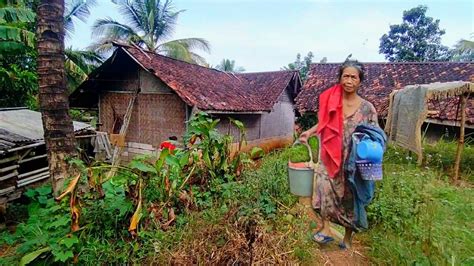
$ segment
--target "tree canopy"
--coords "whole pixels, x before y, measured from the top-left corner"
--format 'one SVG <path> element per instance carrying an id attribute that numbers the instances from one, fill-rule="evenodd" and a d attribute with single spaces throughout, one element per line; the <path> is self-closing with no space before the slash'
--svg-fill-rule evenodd
<path id="1" fill-rule="evenodd" d="M 391 62 L 405 62 L 416 61 L 420 62 L 427 61 L 445 61 L 450 59 L 449 49 L 441 44 L 441 36 L 445 34 L 445 31 L 439 28 L 439 19 L 436 20 L 431 17 L 426 16 L 427 6 L 419 6 L 403 12 L 403 21 L 401 24 L 391 25 L 388 33 L 383 35 L 380 40 L 379 52 L 385 55 L 385 58 Z"/>
<path id="2" fill-rule="evenodd" d="M 35 96 L 38 90 L 37 81 L 36 66 L 35 35 L 34 30 L 35 14 L 27 4 L 22 1 L 0 1 L 0 99 L 0 107 L 8 107 L 27 106 L 33 109 L 37 107 Z"/>
<path id="3" fill-rule="evenodd" d="M 65 49 L 65 66 L 69 90 L 72 91 L 86 79 L 89 73 L 103 62 L 103 58 L 97 53 L 91 50 L 80 50 L 70 47 Z M 74 33 L 75 28 L 74 19 L 86 22 L 90 14 L 90 9 L 97 4 L 96 0 L 65 0 L 64 21 L 65 37 L 70 38 Z"/>
<path id="4" fill-rule="evenodd" d="M 474 41 L 466 40 L 467 39 L 462 39 L 457 42 L 452 51 L 452 60 L 455 61 L 466 62 L 470 62 L 474 61 Z"/>
<path id="5" fill-rule="evenodd" d="M 36 70 L 36 62 L 37 54 L 36 50 L 35 21 L 36 16 L 35 11 L 35 1 L 29 1 L 14 0 L 10 1 L 0 1 L 0 93 L 3 97 L 0 100 L 0 107 L 26 106 L 33 109 L 37 108 L 37 102 L 36 95 L 38 91 L 38 82 Z M 92 70 L 102 62 L 102 58 L 92 51 L 85 51 L 69 48 L 65 49 L 65 63 L 66 73 L 68 80 L 68 86 L 73 89 L 82 82 Z M 65 0 L 64 26 L 66 30 L 66 38 L 70 37 L 74 31 L 74 21 L 77 20 L 85 21 L 90 13 L 90 8 L 96 4 L 96 0 Z"/>
<path id="6" fill-rule="evenodd" d="M 300 77 L 302 81 L 305 81 L 309 72 L 311 63 L 314 56 L 312 52 L 311 51 L 303 58 L 305 59 L 301 60 L 301 54 L 299 53 L 297 54 L 296 59 L 293 63 L 289 63 L 288 65 L 283 67 L 283 69 L 290 70 L 298 70 L 300 73 Z M 322 61 L 326 62 L 327 60 L 325 56 L 321 61 Z"/>
<path id="7" fill-rule="evenodd" d="M 146 50 L 156 52 L 173 58 L 204 65 L 206 60 L 194 51 L 199 50 L 209 52 L 210 46 L 206 40 L 201 38 L 187 38 L 174 40 L 170 40 L 175 28 L 178 17 L 184 10 L 175 10 L 171 0 L 159 1 L 161 0 L 139 0 L 135 1 L 121 0 L 112 0 L 118 6 L 127 23 L 121 23 L 111 18 L 98 19 L 93 26 L 93 31 L 94 35 L 99 36 L 99 40 L 92 47 L 101 52 L 108 52 L 112 47 L 112 42 L 117 42 L 137 45 Z"/>
<path id="8" fill-rule="evenodd" d="M 223 59 L 220 64 L 218 64 L 215 68 L 219 70 L 227 72 L 231 72 L 235 73 L 244 72 L 245 70 L 244 68 L 240 66 L 236 66 L 235 60 L 225 59 Z"/>

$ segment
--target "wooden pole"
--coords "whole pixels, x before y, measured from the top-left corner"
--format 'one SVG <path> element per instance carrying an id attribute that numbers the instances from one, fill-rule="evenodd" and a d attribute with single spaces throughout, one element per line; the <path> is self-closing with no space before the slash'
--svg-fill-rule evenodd
<path id="1" fill-rule="evenodd" d="M 132 115 L 133 109 L 133 107 L 138 96 L 139 90 L 137 89 L 130 100 L 124 116 L 124 121 L 121 127 L 119 134 L 124 136 L 124 139 L 127 133 L 130 120 Z M 120 164 L 120 155 L 122 154 L 123 148 L 124 147 L 120 146 L 116 145 L 113 151 L 112 160 L 112 167 L 108 173 L 106 178 L 110 178 L 115 175 L 115 174 L 117 170 L 116 166 Z"/>
<path id="2" fill-rule="evenodd" d="M 459 178 L 459 174 L 460 164 L 462 153 L 464 146 L 465 129 L 466 113 L 467 95 L 463 94 L 465 95 L 460 96 L 461 108 L 461 113 L 460 132 L 456 155 L 454 174 L 454 181 L 457 181 Z"/>

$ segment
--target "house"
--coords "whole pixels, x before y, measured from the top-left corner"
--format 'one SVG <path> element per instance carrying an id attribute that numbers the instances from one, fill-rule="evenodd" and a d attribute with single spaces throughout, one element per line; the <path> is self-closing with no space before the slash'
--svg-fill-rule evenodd
<path id="1" fill-rule="evenodd" d="M 46 149 L 45 145 L 41 113 L 23 108 L 2 108 L 0 111 L 0 206 L 19 197 L 28 188 L 48 180 L 49 176 L 49 172 Z M 75 135 L 79 143 L 83 147 L 87 147 L 91 140 L 91 137 L 95 135 L 94 129 L 89 124 L 78 122 L 73 122 Z"/>
<path id="2" fill-rule="evenodd" d="M 474 80 L 474 63 L 464 62 L 401 62 L 397 63 L 365 63 L 365 79 L 361 85 L 359 92 L 362 97 L 372 102 L 377 110 L 382 123 L 386 119 L 389 103 L 389 94 L 394 90 L 403 89 L 406 85 L 425 84 L 437 82 L 462 81 L 470 81 Z M 326 89 L 337 82 L 338 68 L 342 64 L 328 63 L 326 64 L 312 64 L 310 70 L 308 77 L 301 92 L 296 99 L 297 110 L 301 113 L 312 112 L 317 112 L 319 94 Z M 458 106 L 459 98 L 452 97 L 443 101 L 434 100 L 430 101 L 427 108 L 431 111 L 426 121 L 431 124 L 430 128 L 442 129 L 446 127 L 459 126 L 460 116 L 458 110 Z M 468 101 L 468 111 L 466 125 L 467 128 L 474 128 L 474 99 L 471 97 Z"/>
<path id="3" fill-rule="evenodd" d="M 138 47 L 114 44 L 118 47 L 111 57 L 92 73 L 70 96 L 70 106 L 78 108 L 97 108 L 99 112 L 99 130 L 114 134 L 119 133 L 130 100 L 136 93 L 137 97 L 134 101 L 129 125 L 125 140 L 126 149 L 121 157 L 131 157 L 135 154 L 152 152 L 163 141 L 172 136 L 182 137 L 186 129 L 186 123 L 195 112 L 204 111 L 220 119 L 219 130 L 223 133 L 231 133 L 238 142 L 238 130 L 230 125 L 227 117 L 237 119 L 244 123 L 247 130 L 246 137 L 247 141 L 260 141 L 280 139 L 291 139 L 293 133 L 295 116 L 294 111 L 294 100 L 301 87 L 301 83 L 298 71 L 283 71 L 234 74 L 180 61 L 151 52 L 143 51 Z"/>

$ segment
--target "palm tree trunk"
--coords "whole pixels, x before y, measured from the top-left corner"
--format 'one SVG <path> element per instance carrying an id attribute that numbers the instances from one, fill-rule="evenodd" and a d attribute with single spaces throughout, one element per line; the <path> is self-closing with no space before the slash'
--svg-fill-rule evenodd
<path id="1" fill-rule="evenodd" d="M 44 130 L 44 137 L 48 153 L 48 159 L 51 178 L 54 193 L 56 196 L 63 187 L 69 169 L 66 159 L 76 155 L 74 133 L 72 121 L 68 113 L 69 107 L 66 85 L 66 80 L 64 64 L 64 21 L 63 17 L 64 9 L 64 0 L 41 0 L 37 10 L 37 46 L 38 51 L 37 68 L 39 79 L 39 98 Z"/>

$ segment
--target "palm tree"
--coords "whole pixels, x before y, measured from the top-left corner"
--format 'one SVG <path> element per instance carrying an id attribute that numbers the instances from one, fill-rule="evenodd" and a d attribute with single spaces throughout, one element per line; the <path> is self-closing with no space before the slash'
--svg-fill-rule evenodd
<path id="1" fill-rule="evenodd" d="M 93 51 L 87 50 L 82 50 L 72 49 L 72 47 L 65 48 L 65 65 L 66 73 L 68 84 L 69 91 L 72 91 L 76 88 L 87 78 L 88 74 L 102 63 L 103 63 L 103 59 L 100 55 Z"/>
<path id="2" fill-rule="evenodd" d="M 40 108 L 42 115 L 45 142 L 47 147 L 49 167 L 54 192 L 56 196 L 62 188 L 65 180 L 68 176 L 68 166 L 66 159 L 76 154 L 74 133 L 72 121 L 68 113 L 69 107 L 66 85 L 64 62 L 64 22 L 63 18 L 64 10 L 64 0 L 41 0 L 37 9 L 37 48 L 38 52 L 37 65 L 37 69 L 39 80 L 39 96 Z"/>
<path id="3" fill-rule="evenodd" d="M 215 67 L 217 69 L 222 71 L 229 72 L 237 73 L 245 71 L 245 70 L 242 66 L 236 67 L 235 62 L 235 60 L 223 59 L 220 64 Z"/>
<path id="4" fill-rule="evenodd" d="M 103 63 L 103 58 L 96 52 L 89 50 L 77 50 L 70 47 L 65 49 L 65 63 L 68 85 L 71 91 L 73 90 L 86 79 L 88 74 L 96 67 Z M 65 4 L 64 25 L 66 33 L 66 38 L 69 38 L 74 32 L 74 19 L 78 19 L 85 22 L 90 14 L 90 8 L 97 4 L 96 0 L 67 0 Z"/>
<path id="5" fill-rule="evenodd" d="M 0 2 L 0 55 L 7 53 L 17 52 L 25 49 L 26 48 L 34 48 L 35 34 L 34 32 L 30 31 L 29 26 L 33 24 L 35 19 L 35 13 L 25 5 L 24 1 L 18 0 L 5 0 Z"/>
<path id="6" fill-rule="evenodd" d="M 93 26 L 93 34 L 100 37 L 99 41 L 92 46 L 96 51 L 105 52 L 112 50 L 112 41 L 137 45 L 146 50 L 162 54 L 171 57 L 193 63 L 201 64 L 205 64 L 205 59 L 193 51 L 197 49 L 209 52 L 210 48 L 209 43 L 205 40 L 201 38 L 187 38 L 168 41 L 172 35 L 179 14 L 185 11 L 183 10 L 175 11 L 171 0 L 162 1 L 158 0 L 111 0 L 120 7 L 119 8 L 126 20 L 125 25 L 110 18 L 102 19 L 97 20 Z"/>

